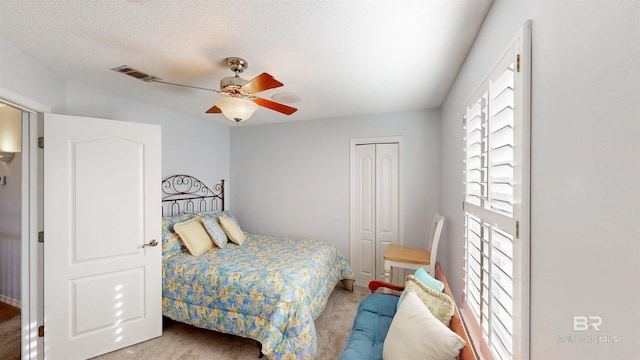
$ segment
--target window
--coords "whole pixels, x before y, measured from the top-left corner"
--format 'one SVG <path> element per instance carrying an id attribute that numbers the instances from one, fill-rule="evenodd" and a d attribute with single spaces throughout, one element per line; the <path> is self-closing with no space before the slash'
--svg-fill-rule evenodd
<path id="1" fill-rule="evenodd" d="M 465 282 L 462 310 L 466 322 L 470 324 L 470 332 L 476 343 L 481 343 L 485 353 L 489 352 L 495 359 L 528 359 L 528 343 L 529 205 L 529 112 L 530 61 L 530 44 L 530 23 L 527 23 L 489 76 L 467 103 L 464 116 L 465 132 L 464 186 Z"/>

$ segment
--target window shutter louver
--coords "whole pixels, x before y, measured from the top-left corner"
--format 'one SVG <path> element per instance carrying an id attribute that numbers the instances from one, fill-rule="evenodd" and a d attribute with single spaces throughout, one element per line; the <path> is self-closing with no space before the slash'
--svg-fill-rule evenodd
<path id="1" fill-rule="evenodd" d="M 489 88 L 489 129 L 488 133 L 489 143 L 489 162 L 488 169 L 490 185 L 489 207 L 493 210 L 513 217 L 513 200 L 514 128 L 514 115 L 513 111 L 514 103 L 514 76 L 513 63 L 511 63 L 495 81 L 490 81 Z"/>
<path id="2" fill-rule="evenodd" d="M 486 173 L 486 102 L 487 95 L 486 93 L 478 99 L 476 103 L 467 108 L 466 117 L 467 121 L 466 130 L 466 137 L 467 141 L 466 152 L 466 201 L 475 205 L 482 206 L 486 193 L 487 184 Z"/>
<path id="3" fill-rule="evenodd" d="M 466 285 L 466 300 L 478 323 L 481 323 L 481 318 L 482 274 L 482 265 L 484 262 L 482 254 L 483 252 L 482 227 L 480 219 L 468 214 L 465 216 L 466 230 L 466 244 L 465 259 L 467 264 Z"/>

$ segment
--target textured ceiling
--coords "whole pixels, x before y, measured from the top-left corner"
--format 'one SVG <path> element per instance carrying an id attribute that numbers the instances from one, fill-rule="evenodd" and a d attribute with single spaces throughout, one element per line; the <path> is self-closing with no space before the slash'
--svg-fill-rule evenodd
<path id="1" fill-rule="evenodd" d="M 225 124 L 233 124 L 218 114 L 203 114 L 220 95 L 211 92 L 140 81 L 109 70 L 118 66 L 127 65 L 171 82 L 218 89 L 220 78 L 234 75 L 223 62 L 227 56 L 245 57 L 250 66 L 241 76 L 248 80 L 266 71 L 284 83 L 283 87 L 262 92 L 257 95 L 269 99 L 276 93 L 290 93 L 302 99 L 293 105 L 300 110 L 289 117 L 265 108 L 260 108 L 246 125 L 333 118 L 439 107 L 455 77 L 493 0 L 349 1 L 164 1 L 160 0 L 114 1 L 16 1 L 0 0 L 0 36 L 65 78 L 138 99 L 180 112 Z"/>

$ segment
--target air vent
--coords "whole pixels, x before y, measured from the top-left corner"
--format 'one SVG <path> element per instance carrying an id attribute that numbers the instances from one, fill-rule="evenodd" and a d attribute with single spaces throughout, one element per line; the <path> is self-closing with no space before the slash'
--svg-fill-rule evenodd
<path id="1" fill-rule="evenodd" d="M 160 79 L 160 78 L 153 76 L 132 68 L 126 65 L 124 65 L 119 67 L 113 68 L 111 70 L 130 76 L 143 81 L 148 82 Z"/>

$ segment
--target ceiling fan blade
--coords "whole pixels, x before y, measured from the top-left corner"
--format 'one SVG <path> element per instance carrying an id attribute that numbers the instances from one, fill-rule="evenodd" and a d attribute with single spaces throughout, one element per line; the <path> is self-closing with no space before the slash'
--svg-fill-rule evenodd
<path id="1" fill-rule="evenodd" d="M 221 109 L 214 105 L 214 106 L 210 108 L 210 109 L 205 112 L 207 113 L 222 113 Z"/>
<path id="2" fill-rule="evenodd" d="M 287 115 L 290 115 L 297 111 L 297 109 L 289 106 L 271 101 L 266 99 L 261 98 L 257 98 L 253 100 L 255 103 L 259 105 Z"/>
<path id="3" fill-rule="evenodd" d="M 283 83 L 279 82 L 271 75 L 266 73 L 262 73 L 262 74 L 256 77 L 251 80 L 246 84 L 241 87 L 242 90 L 250 94 L 253 94 L 265 90 L 279 87 L 283 86 Z"/>
<path id="4" fill-rule="evenodd" d="M 189 88 L 197 89 L 202 90 L 216 92 L 214 93 L 227 94 L 224 92 L 219 90 L 194 86 L 169 82 L 163 81 L 156 78 L 152 79 L 148 81 L 159 83 Z"/>

